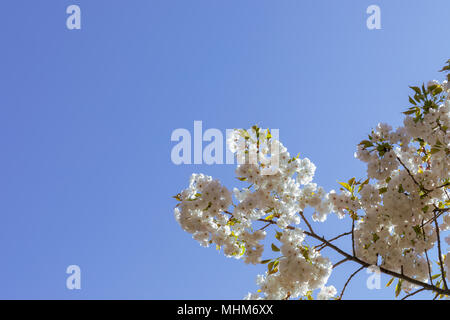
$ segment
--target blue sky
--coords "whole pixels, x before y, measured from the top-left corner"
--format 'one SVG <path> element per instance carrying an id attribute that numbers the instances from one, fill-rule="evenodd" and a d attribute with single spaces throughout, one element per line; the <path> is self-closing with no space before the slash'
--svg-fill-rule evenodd
<path id="1" fill-rule="evenodd" d="M 424 1 L 278 1 L 142 0 L 126 1 L 48 0 L 44 1 L 4 0 L 0 12 L 0 148 L 0 253 L 0 299 L 241 299 L 247 292 L 256 290 L 255 277 L 265 266 L 251 266 L 226 258 L 213 249 L 204 249 L 177 225 L 173 217 L 174 200 L 170 197 L 185 188 L 191 172 L 203 172 L 218 178 L 229 187 L 237 185 L 232 165 L 174 165 L 170 158 L 172 130 L 179 128 L 193 129 L 193 120 L 202 120 L 204 128 L 227 129 L 254 125 L 280 129 L 280 138 L 292 153 L 310 158 L 317 166 L 316 181 L 327 189 L 337 189 L 337 181 L 364 176 L 365 167 L 353 157 L 356 145 L 380 120 L 398 126 L 408 102 L 408 86 L 439 77 L 438 71 L 449 57 L 450 2 L 446 0 Z M 366 289 L 367 274 L 362 273 L 353 279 L 345 294 L 346 298 L 380 299 L 393 297 L 393 289 L 371 290 Z M 66 267 L 72 264 L 80 265 L 82 274 L 82 290 L 66 290 Z M 366 7 L 376 3 L 381 7 L 382 30 L 367 30 Z M 66 7 L 78 4 L 82 12 L 82 30 L 66 29 Z M 349 222 L 330 218 L 326 224 L 316 226 L 326 235 L 348 230 Z M 359 267 L 350 263 L 339 268 L 329 281 L 340 290 L 348 275 Z"/>

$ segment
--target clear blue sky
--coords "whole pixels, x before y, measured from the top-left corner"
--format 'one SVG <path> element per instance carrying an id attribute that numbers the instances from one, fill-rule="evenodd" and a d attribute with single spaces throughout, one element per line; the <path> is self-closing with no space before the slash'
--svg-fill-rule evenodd
<path id="1" fill-rule="evenodd" d="M 170 158 L 172 131 L 177 128 L 193 129 L 193 120 L 202 120 L 205 128 L 227 129 L 254 125 L 280 129 L 280 138 L 290 151 L 311 159 L 317 166 L 316 181 L 327 189 L 337 188 L 337 181 L 365 175 L 365 167 L 353 157 L 355 146 L 381 120 L 397 126 L 408 103 L 409 85 L 439 77 L 437 71 L 450 56 L 450 4 L 449 0 L 419 1 L 356 1 L 174 0 L 92 1 L 82 0 L 3 0 L 0 12 L 0 254 L 0 298 L 56 299 L 241 299 L 248 291 L 256 291 L 255 278 L 265 267 L 254 267 L 226 258 L 213 249 L 204 249 L 177 225 L 173 217 L 174 195 L 185 187 L 192 172 L 203 172 L 219 178 L 229 187 L 236 185 L 233 166 L 174 165 Z M 392 288 L 369 291 L 365 284 L 368 275 L 361 273 L 348 287 L 346 298 L 393 298 Z M 67 265 L 78 264 L 82 271 L 82 289 L 70 291 L 65 286 Z M 66 29 L 66 7 L 72 4 L 80 5 L 82 12 L 82 30 Z M 381 6 L 382 30 L 367 30 L 366 9 L 371 3 Z M 318 227 L 326 236 L 349 230 L 349 222 L 330 218 L 329 222 Z M 339 290 L 356 265 L 341 265 L 329 281 Z"/>

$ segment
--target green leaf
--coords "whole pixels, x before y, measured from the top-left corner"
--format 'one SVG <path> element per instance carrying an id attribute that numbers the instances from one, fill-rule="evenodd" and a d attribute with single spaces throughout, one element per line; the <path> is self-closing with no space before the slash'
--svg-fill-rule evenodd
<path id="1" fill-rule="evenodd" d="M 373 145 L 374 144 L 370 141 L 368 140 L 364 140 L 360 142 L 360 145 L 362 145 L 366 148 L 372 147 Z"/>
<path id="2" fill-rule="evenodd" d="M 347 183 L 343 182 L 337 182 L 344 187 L 346 189 L 351 192 L 352 190 L 351 186 Z"/>
<path id="3" fill-rule="evenodd" d="M 436 280 L 435 279 L 440 277 L 441 275 L 442 274 L 437 274 L 435 276 L 434 274 L 431 278 L 432 280 Z"/>
<path id="4" fill-rule="evenodd" d="M 410 86 L 410 88 L 414 90 L 415 91 L 417 95 L 421 95 L 421 90 L 417 87 Z"/>
<path id="5" fill-rule="evenodd" d="M 277 240 L 281 240 L 280 239 L 282 235 L 282 233 L 277 231 L 275 237 Z"/>
<path id="6" fill-rule="evenodd" d="M 360 186 L 358 188 L 357 192 L 360 192 L 363 188 L 363 187 L 369 183 L 370 179 L 371 178 L 367 178 L 364 182 L 362 182 Z"/>
<path id="7" fill-rule="evenodd" d="M 403 280 L 401 279 L 400 278 L 396 286 L 395 291 L 395 297 L 398 297 L 401 292 L 401 289 Z"/>
<path id="8" fill-rule="evenodd" d="M 372 234 L 373 238 L 373 242 L 376 242 L 379 238 L 379 236 L 375 233 Z"/>
<path id="9" fill-rule="evenodd" d="M 237 177 L 238 180 L 242 181 L 246 181 L 248 179 L 245 177 Z"/>
<path id="10" fill-rule="evenodd" d="M 438 87 L 433 90 L 432 89 L 432 94 L 435 95 L 437 95 L 443 91 L 442 87 L 440 86 L 438 86 Z"/>
<path id="11" fill-rule="evenodd" d="M 178 194 L 172 197 L 172 198 L 176 199 L 178 201 L 182 201 L 181 196 L 181 194 Z"/>
<path id="12" fill-rule="evenodd" d="M 264 264 L 265 264 L 271 261 L 271 259 L 265 259 L 267 260 L 263 260 L 259 263 Z"/>
<path id="13" fill-rule="evenodd" d="M 387 190 L 387 187 L 383 187 L 379 189 L 379 194 L 383 194 L 383 193 L 387 192 L 388 188 Z"/>
<path id="14" fill-rule="evenodd" d="M 393 276 L 388 282 L 386 285 L 386 287 L 389 287 L 393 282 L 395 278 Z"/>
<path id="15" fill-rule="evenodd" d="M 422 229 L 419 225 L 415 225 L 414 227 L 413 225 L 413 230 L 414 230 L 417 236 L 421 236 L 423 235 L 422 230 Z"/>
<path id="16" fill-rule="evenodd" d="M 280 251 L 280 250 L 276 245 L 272 243 L 271 246 L 272 250 L 276 252 Z"/>
<path id="17" fill-rule="evenodd" d="M 278 270 L 277 265 L 278 267 L 279 261 L 280 260 L 275 260 L 271 262 L 268 265 L 268 273 L 271 274 L 276 273 Z"/>
<path id="18" fill-rule="evenodd" d="M 267 129 L 267 134 L 266 139 L 269 140 L 273 137 L 272 136 L 269 129 Z"/>
<path id="19" fill-rule="evenodd" d="M 433 154 L 437 153 L 441 151 L 439 148 L 433 147 L 432 149 L 431 147 L 430 153 Z"/>

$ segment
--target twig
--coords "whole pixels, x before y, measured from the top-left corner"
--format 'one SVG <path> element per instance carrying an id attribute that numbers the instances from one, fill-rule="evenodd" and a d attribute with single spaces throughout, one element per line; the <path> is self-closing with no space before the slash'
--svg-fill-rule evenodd
<path id="1" fill-rule="evenodd" d="M 349 261 L 349 259 L 347 258 L 345 258 L 343 259 L 335 264 L 334 264 L 332 268 L 334 269 L 335 268 L 341 264 L 347 261 Z"/>
<path id="2" fill-rule="evenodd" d="M 259 229 L 260 231 L 266 229 L 269 225 L 270 227 L 271 223 L 267 223 L 266 225 Z"/>
<path id="3" fill-rule="evenodd" d="M 384 273 L 411 283 L 424 288 L 426 290 L 434 291 L 439 294 L 450 296 L 450 290 L 447 288 L 443 289 L 427 283 L 422 282 L 413 278 L 407 276 L 384 268 L 380 266 L 379 270 Z M 366 268 L 371 266 L 371 264 L 361 260 L 355 256 L 349 254 L 325 239 L 325 238 L 318 235 L 313 232 L 302 231 L 307 235 L 312 237 L 320 241 L 328 246 L 349 260 L 353 261 L 357 263 Z M 271 220 L 259 219 L 257 220 L 260 221 L 272 224 L 276 224 L 277 223 Z M 285 228 L 293 230 L 297 228 L 292 226 L 288 226 Z M 443 264 L 441 264 L 442 269 Z"/>
<path id="4" fill-rule="evenodd" d="M 443 282 L 444 286 L 445 289 L 448 290 L 448 288 L 445 275 L 444 267 L 442 259 L 442 253 L 441 249 L 440 236 L 439 227 L 436 216 L 436 212 L 434 211 L 433 211 L 435 219 L 434 220 L 436 229 L 436 233 L 438 246 L 438 251 L 440 266 L 442 277 Z"/>
<path id="5" fill-rule="evenodd" d="M 439 293 L 439 294 L 450 295 L 450 290 L 446 289 L 439 288 L 429 284 L 420 281 L 415 279 L 384 268 L 385 267 L 379 267 L 380 271 L 391 276 L 402 279 L 416 285 L 423 287 L 427 290 L 433 291 Z M 304 231 L 304 233 L 316 239 L 325 243 L 334 250 L 350 260 L 355 262 L 367 268 L 372 265 L 363 261 L 358 258 L 347 253 L 341 249 L 330 243 L 324 238 L 317 235 L 318 234 L 307 232 L 309 231 Z"/>
<path id="6" fill-rule="evenodd" d="M 431 270 L 429 258 L 427 252 L 427 250 L 425 250 L 425 254 L 427 262 L 429 277 L 431 285 L 435 285 L 433 283 L 431 272 Z"/>
<path id="7" fill-rule="evenodd" d="M 344 236 L 352 234 L 351 230 L 350 232 L 347 232 L 339 235 L 327 241 L 331 242 L 340 238 Z M 319 251 L 323 249 L 325 246 L 326 248 L 326 244 L 322 243 L 322 244 L 316 246 L 313 248 Z M 323 248 L 320 248 L 321 247 Z"/>
<path id="8" fill-rule="evenodd" d="M 354 233 L 354 227 L 355 227 L 354 223 L 354 219 L 352 217 L 352 229 L 351 234 L 352 246 L 352 250 L 353 256 L 356 256 L 355 252 L 355 248 Z"/>
<path id="9" fill-rule="evenodd" d="M 257 219 L 256 221 L 267 222 L 265 223 L 272 224 L 276 224 L 276 222 L 272 220 L 261 219 Z M 296 228 L 291 226 L 287 226 L 286 228 L 292 230 L 296 229 Z"/>
<path id="10" fill-rule="evenodd" d="M 307 225 L 311 233 L 315 233 L 314 232 L 310 224 L 306 218 L 305 217 L 302 211 L 299 212 L 299 213 Z"/>
<path id="11" fill-rule="evenodd" d="M 408 167 L 406 166 L 398 156 L 396 156 L 397 159 L 403 167 L 407 172 L 408 174 L 412 179 L 414 183 L 422 189 L 422 186 L 420 185 L 412 174 Z M 423 189 L 426 191 L 429 191 L 427 190 Z"/>
<path id="12" fill-rule="evenodd" d="M 350 275 L 350 276 L 344 286 L 342 290 L 340 295 L 339 300 L 341 300 L 345 290 L 351 279 L 359 272 L 366 267 L 362 266 L 360 268 Z"/>
<path id="13" fill-rule="evenodd" d="M 422 289 L 419 289 L 415 291 L 414 292 L 407 295 L 400 300 L 406 300 L 407 298 L 412 296 L 416 294 L 425 290 L 427 289 L 424 288 L 420 288 Z"/>

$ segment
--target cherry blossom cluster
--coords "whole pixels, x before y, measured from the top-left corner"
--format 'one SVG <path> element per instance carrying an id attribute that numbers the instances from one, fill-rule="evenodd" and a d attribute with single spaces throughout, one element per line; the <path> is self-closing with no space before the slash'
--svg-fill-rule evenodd
<path id="1" fill-rule="evenodd" d="M 439 228 L 441 232 L 449 229 L 449 217 L 448 213 L 450 201 L 448 192 L 450 172 L 449 158 L 450 138 L 450 113 L 449 86 L 447 80 L 442 83 L 432 81 L 420 88 L 413 86 L 414 96 L 409 99 L 413 105 L 405 114 L 404 126 L 393 130 L 388 124 L 379 124 L 372 132 L 368 139 L 361 142 L 355 155 L 360 160 L 367 163 L 367 173 L 369 180 L 358 185 L 345 185 L 345 192 L 334 202 L 337 210 L 346 210 L 351 213 L 360 211 L 364 212 L 364 216 L 358 218 L 355 234 L 357 256 L 368 263 L 379 264 L 385 268 L 424 282 L 430 281 L 431 262 L 427 259 L 427 254 L 437 243 L 436 221 L 442 222 Z M 402 289 L 408 292 L 416 286 L 404 281 Z"/>
<path id="2" fill-rule="evenodd" d="M 379 269 L 398 278 L 396 296 L 403 290 L 407 293 L 421 285 L 430 290 L 439 289 L 443 298 L 448 292 L 446 280 L 450 281 L 450 260 L 446 243 L 450 246 L 450 237 L 446 234 L 450 229 L 450 130 L 450 74 L 444 82 L 432 81 L 419 87 L 411 87 L 413 94 L 408 98 L 411 106 L 406 112 L 403 126 L 395 129 L 384 123 L 378 124 L 357 147 L 355 157 L 367 164 L 367 177 L 359 180 L 355 178 L 340 183 L 340 193 L 333 190 L 328 192 L 313 182 L 316 167 L 309 159 L 291 155 L 280 141 L 271 136 L 271 132 L 255 126 L 247 130 L 235 130 L 226 142 L 238 159 L 236 174 L 237 179 L 248 184 L 246 188 L 234 188 L 231 192 L 217 180 L 201 174 L 193 174 L 188 188 L 174 197 L 179 201 L 175 209 L 175 217 L 181 227 L 203 246 L 215 245 L 217 249 L 222 249 L 226 256 L 244 260 L 248 264 L 267 264 L 267 272 L 257 277 L 258 292 L 248 294 L 245 299 L 265 299 L 312 298 L 312 293 L 318 289 L 317 299 L 337 298 L 335 287 L 326 285 L 334 266 L 329 259 L 321 255 L 321 249 L 332 245 L 314 232 L 304 212 L 306 208 L 312 208 L 311 220 L 323 223 L 333 211 L 340 218 L 349 217 L 352 221 L 352 252 L 344 255 L 346 259 Z M 276 241 L 270 244 L 271 251 L 268 255 L 265 250 L 269 243 L 266 231 L 268 227 L 275 227 Z M 304 240 L 307 235 L 320 244 L 309 247 Z M 433 252 L 438 254 L 438 265 L 433 266 L 433 261 L 429 256 Z M 303 219 L 309 229 L 304 230 L 299 226 Z M 450 60 L 443 70 L 450 71 Z M 262 260 L 263 254 L 273 258 Z"/>
<path id="3" fill-rule="evenodd" d="M 299 214 L 306 206 L 316 207 L 318 216 L 331 210 L 331 202 L 327 200 L 325 191 L 312 182 L 316 166 L 307 158 L 292 157 L 284 146 L 277 140 L 272 138 L 269 130 L 263 130 L 257 127 L 247 130 L 235 130 L 228 140 L 229 148 L 237 154 L 239 164 L 236 169 L 237 178 L 250 184 L 247 188 L 233 190 L 235 202 L 231 200 L 231 193 L 217 181 L 208 176 L 193 174 L 189 187 L 175 197 L 180 201 L 175 210 L 175 217 L 185 231 L 189 232 L 203 247 L 214 243 L 217 248 L 223 248 L 225 256 L 243 259 L 245 263 L 255 264 L 263 262 L 269 265 L 268 271 L 257 279 L 261 288 L 260 292 L 248 297 L 275 299 L 303 296 L 308 292 L 324 287 L 331 272 L 332 264 L 328 259 L 321 256 L 319 252 L 302 245 L 304 235 L 299 227 L 292 231 L 292 225 L 299 225 L 301 218 Z M 280 249 L 275 245 L 271 246 L 274 251 L 280 251 L 283 256 L 270 262 L 261 260 L 264 249 L 262 241 L 266 236 L 264 228 L 272 224 L 279 228 L 278 239 L 282 244 Z"/>
<path id="4" fill-rule="evenodd" d="M 282 244 L 280 250 L 283 258 L 276 259 L 271 262 L 274 266 L 275 272 L 270 271 L 264 275 L 259 275 L 257 279 L 257 283 L 260 287 L 261 292 L 265 294 L 265 299 L 276 300 L 289 298 L 293 298 L 310 295 L 313 290 L 320 287 L 322 291 L 321 299 L 331 298 L 333 291 L 331 286 L 324 290 L 327 281 L 332 271 L 332 265 L 329 259 L 321 256 L 319 252 L 302 244 L 305 236 L 301 230 L 298 228 L 293 230 L 286 230 L 280 234 L 279 239 Z M 258 294 L 250 294 L 246 295 L 246 299 L 259 299 L 262 297 Z"/>

